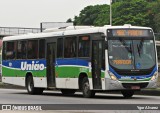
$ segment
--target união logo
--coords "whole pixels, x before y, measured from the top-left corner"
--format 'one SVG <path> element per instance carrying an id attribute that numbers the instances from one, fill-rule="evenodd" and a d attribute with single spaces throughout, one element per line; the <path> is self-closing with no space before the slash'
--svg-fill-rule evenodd
<path id="1" fill-rule="evenodd" d="M 21 62 L 21 70 L 44 70 L 45 66 L 44 68 L 44 64 L 38 64 L 33 61 L 31 62 L 33 63 L 29 64 L 26 62 Z"/>

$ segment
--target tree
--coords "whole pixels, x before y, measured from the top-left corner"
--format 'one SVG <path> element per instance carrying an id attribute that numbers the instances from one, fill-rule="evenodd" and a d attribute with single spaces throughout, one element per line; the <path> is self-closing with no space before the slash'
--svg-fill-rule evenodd
<path id="1" fill-rule="evenodd" d="M 72 19 L 70 18 L 65 22 L 69 23 L 72 22 Z"/>
<path id="2" fill-rule="evenodd" d="M 124 1 L 126 0 L 112 0 L 112 3 Z"/>
<path id="3" fill-rule="evenodd" d="M 157 0 L 159 1 L 152 3 L 154 4 L 151 4 L 150 8 L 151 16 L 150 16 L 152 24 L 154 31 L 158 33 L 159 31 L 160 33 L 160 0 Z"/>
<path id="4" fill-rule="evenodd" d="M 124 1 L 126 0 L 112 0 L 112 3 Z M 158 0 L 156 0 L 144 0 L 148 2 L 154 2 Z"/>
<path id="5" fill-rule="evenodd" d="M 121 25 L 128 24 L 142 26 L 149 26 L 149 22 L 150 22 L 149 18 L 148 9 L 148 2 L 143 0 L 127 0 L 123 1 L 117 2 L 112 5 L 113 6 L 112 10 L 113 8 L 113 25 Z"/>
<path id="6" fill-rule="evenodd" d="M 156 33 L 160 31 L 160 0 L 114 0 L 112 6 L 112 25 L 120 25 L 129 24 L 137 26 L 145 26 L 152 27 Z M 97 5 L 93 6 L 88 6 L 83 9 L 80 13 L 79 16 L 75 16 L 74 19 L 74 25 L 86 25 L 101 26 L 109 24 L 109 18 L 110 6 L 108 5 Z"/>
<path id="7" fill-rule="evenodd" d="M 97 5 L 93 6 L 88 6 L 83 9 L 80 13 L 79 16 L 75 16 L 74 19 L 74 24 L 77 25 L 92 25 L 99 26 L 104 25 L 109 23 L 109 15 L 108 17 L 109 13 L 109 6 L 107 5 Z"/>

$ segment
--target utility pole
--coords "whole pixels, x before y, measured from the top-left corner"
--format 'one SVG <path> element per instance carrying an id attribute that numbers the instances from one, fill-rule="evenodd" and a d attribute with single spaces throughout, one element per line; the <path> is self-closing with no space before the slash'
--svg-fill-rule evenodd
<path id="1" fill-rule="evenodd" d="M 112 0 L 110 0 L 110 25 L 112 25 Z"/>

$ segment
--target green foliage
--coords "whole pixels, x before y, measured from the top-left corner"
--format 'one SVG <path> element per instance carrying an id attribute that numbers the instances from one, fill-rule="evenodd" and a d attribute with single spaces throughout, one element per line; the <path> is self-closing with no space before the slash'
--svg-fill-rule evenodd
<path id="1" fill-rule="evenodd" d="M 70 18 L 66 21 L 67 23 L 72 22 L 72 19 Z"/>
<path id="2" fill-rule="evenodd" d="M 151 27 L 153 28 L 155 32 L 160 32 L 160 0 L 113 0 L 112 5 L 112 25 L 120 25 L 129 24 L 137 26 L 146 26 Z M 110 6 L 108 5 L 97 5 L 93 6 L 88 6 L 83 9 L 80 13 L 79 16 L 75 16 L 74 19 L 74 25 L 86 25 L 101 26 L 109 24 L 110 19 L 109 21 Z"/>
<path id="3" fill-rule="evenodd" d="M 121 25 L 128 24 L 142 26 L 148 26 L 149 24 L 149 20 L 150 22 L 148 12 L 148 5 L 147 7 L 148 3 L 146 1 L 142 0 L 124 0 L 126 1 L 117 2 L 112 5 L 113 11 L 113 25 Z"/>
<path id="4" fill-rule="evenodd" d="M 158 1 L 153 3 L 150 7 L 152 8 L 150 8 L 151 10 L 151 16 L 150 16 L 152 19 L 152 25 L 154 26 L 152 26 L 155 32 L 160 32 L 160 0 L 158 0 Z"/>
<path id="5" fill-rule="evenodd" d="M 77 16 L 75 16 L 74 24 L 77 25 L 94 25 L 99 26 L 103 25 L 108 24 L 109 16 L 109 6 L 107 5 L 98 5 L 94 6 L 88 6 L 83 9 L 80 13 L 79 17 Z"/>
<path id="6" fill-rule="evenodd" d="M 112 3 L 124 1 L 125 0 L 112 0 Z"/>
<path id="7" fill-rule="evenodd" d="M 124 1 L 126 0 L 112 0 L 112 3 Z M 144 0 L 148 2 L 154 2 L 158 0 L 156 0 Z"/>

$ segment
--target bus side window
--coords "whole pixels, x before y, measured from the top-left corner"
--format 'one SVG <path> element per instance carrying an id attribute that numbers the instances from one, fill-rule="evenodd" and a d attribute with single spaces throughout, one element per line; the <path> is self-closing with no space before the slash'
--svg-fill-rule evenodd
<path id="1" fill-rule="evenodd" d="M 6 51 L 7 53 L 6 47 L 7 49 L 6 44 L 8 43 L 4 42 L 3 43 L 3 47 L 2 56 L 3 60 L 6 60 Z"/>
<path id="2" fill-rule="evenodd" d="M 16 42 L 7 42 L 7 46 L 6 55 L 6 59 L 15 59 L 16 57 L 16 50 L 17 46 L 16 48 Z"/>
<path id="3" fill-rule="evenodd" d="M 76 49 L 77 51 L 77 46 L 76 41 L 77 43 L 76 37 L 67 37 L 66 39 L 65 37 L 64 51 L 64 56 L 65 58 L 69 58 L 76 57 L 76 52 L 77 54 Z"/>
<path id="4" fill-rule="evenodd" d="M 57 58 L 63 58 L 63 38 L 59 38 L 57 41 Z"/>
<path id="5" fill-rule="evenodd" d="M 17 54 L 17 59 L 26 59 L 26 50 L 27 42 L 25 41 L 18 41 L 18 47 L 17 51 L 18 49 Z"/>
<path id="6" fill-rule="evenodd" d="M 87 36 L 82 36 L 80 37 L 79 38 L 78 51 L 78 57 L 89 57 L 89 55 L 90 51 L 89 53 L 90 47 L 90 38 Z"/>
<path id="7" fill-rule="evenodd" d="M 45 39 L 40 39 L 39 42 L 39 57 L 40 59 L 45 58 Z"/>
<path id="8" fill-rule="evenodd" d="M 38 40 L 29 40 L 27 44 L 27 58 L 30 59 L 37 59 L 38 57 Z"/>

